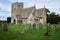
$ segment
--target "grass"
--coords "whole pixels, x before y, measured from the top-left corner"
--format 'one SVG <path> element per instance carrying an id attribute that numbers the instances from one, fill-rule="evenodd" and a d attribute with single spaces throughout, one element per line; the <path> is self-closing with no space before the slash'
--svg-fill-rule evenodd
<path id="1" fill-rule="evenodd" d="M 0 27 L 0 40 L 60 40 L 60 28 L 57 29 L 59 30 L 54 31 L 52 28 L 50 34 L 52 35 L 50 36 L 45 36 L 44 34 L 46 31 L 46 27 L 44 25 L 42 29 L 39 29 L 37 25 L 35 30 L 32 30 L 31 34 L 29 31 L 28 33 L 28 25 L 25 25 L 24 27 L 25 33 L 24 34 L 20 34 L 21 28 L 21 26 L 17 25 L 9 25 L 8 30 L 8 32 L 4 32 L 2 27 L 1 29 Z"/>

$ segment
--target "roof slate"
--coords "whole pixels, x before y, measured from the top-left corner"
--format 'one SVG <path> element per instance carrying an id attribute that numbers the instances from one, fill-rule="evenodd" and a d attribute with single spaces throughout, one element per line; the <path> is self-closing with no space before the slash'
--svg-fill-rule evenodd
<path id="1" fill-rule="evenodd" d="M 35 9 L 34 13 L 32 14 L 35 15 L 35 18 L 39 17 L 43 17 L 43 14 L 44 8 L 38 9 L 36 9 L 34 5 L 33 7 L 31 7 L 23 9 L 23 12 L 20 14 L 21 18 L 28 18 L 29 14 L 31 13 L 33 9 Z"/>

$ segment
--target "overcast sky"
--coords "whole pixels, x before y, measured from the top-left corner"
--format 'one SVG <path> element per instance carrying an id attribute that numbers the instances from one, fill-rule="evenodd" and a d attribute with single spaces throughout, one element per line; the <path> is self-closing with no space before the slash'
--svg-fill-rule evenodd
<path id="1" fill-rule="evenodd" d="M 0 20 L 6 20 L 7 17 L 11 17 L 11 4 L 15 2 L 23 2 L 24 4 L 24 8 L 30 7 L 35 5 L 37 9 L 39 8 L 43 8 L 45 4 L 46 9 L 47 8 L 52 12 L 56 12 L 58 15 L 60 12 L 60 0 L 0 0 Z"/>

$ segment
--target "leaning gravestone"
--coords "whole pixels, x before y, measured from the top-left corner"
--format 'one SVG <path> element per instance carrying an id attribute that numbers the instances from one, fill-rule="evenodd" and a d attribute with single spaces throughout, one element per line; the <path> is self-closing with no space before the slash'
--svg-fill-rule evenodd
<path id="1" fill-rule="evenodd" d="M 24 25 L 22 23 L 21 28 L 21 32 L 19 33 L 24 34 Z"/>
<path id="2" fill-rule="evenodd" d="M 4 22 L 3 29 L 5 32 L 8 31 L 8 25 L 9 24 L 5 23 Z"/>
<path id="3" fill-rule="evenodd" d="M 42 29 L 42 23 L 39 23 L 39 29 Z"/>
<path id="4" fill-rule="evenodd" d="M 32 26 L 33 25 L 29 24 L 29 32 L 32 32 Z"/>
<path id="5" fill-rule="evenodd" d="M 36 24 L 34 22 L 33 27 L 33 29 L 36 29 Z"/>
<path id="6" fill-rule="evenodd" d="M 46 25 L 47 29 L 45 35 L 45 36 L 49 36 L 50 35 L 49 31 L 50 33 L 51 27 L 50 23 L 49 23 Z"/>

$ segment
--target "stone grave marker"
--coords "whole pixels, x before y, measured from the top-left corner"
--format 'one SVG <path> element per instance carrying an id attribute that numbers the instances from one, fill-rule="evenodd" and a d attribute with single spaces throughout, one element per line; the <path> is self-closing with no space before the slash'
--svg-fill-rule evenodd
<path id="1" fill-rule="evenodd" d="M 21 27 L 21 32 L 19 33 L 24 34 L 24 24 L 22 24 Z"/>
<path id="2" fill-rule="evenodd" d="M 36 24 L 34 22 L 33 27 L 33 29 L 36 29 Z"/>
<path id="3" fill-rule="evenodd" d="M 50 36 L 50 33 L 49 33 L 51 30 L 51 26 L 49 22 L 46 26 L 47 28 L 45 35 L 46 36 Z"/>
<path id="4" fill-rule="evenodd" d="M 0 27 L 2 27 L 2 23 L 0 23 Z"/>
<path id="5" fill-rule="evenodd" d="M 39 29 L 42 29 L 42 23 L 39 23 Z"/>
<path id="6" fill-rule="evenodd" d="M 8 25 L 9 24 L 5 23 L 4 22 L 3 29 L 5 32 L 8 31 Z"/>
<path id="7" fill-rule="evenodd" d="M 32 26 L 33 25 L 29 24 L 29 32 L 32 32 Z"/>
<path id="8" fill-rule="evenodd" d="M 48 32 L 52 31 L 51 30 L 51 25 L 52 24 L 48 23 L 47 28 Z"/>
<path id="9" fill-rule="evenodd" d="M 53 24 L 53 29 L 56 30 L 57 30 L 57 25 L 55 24 Z"/>

